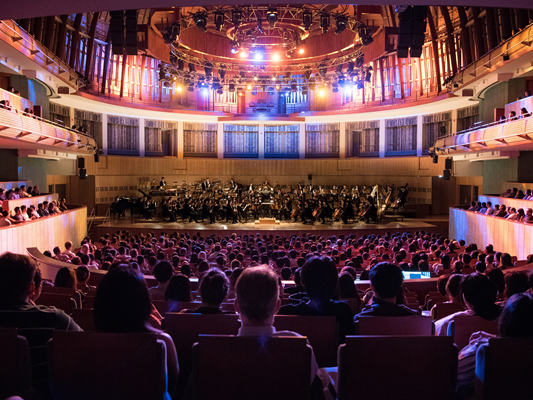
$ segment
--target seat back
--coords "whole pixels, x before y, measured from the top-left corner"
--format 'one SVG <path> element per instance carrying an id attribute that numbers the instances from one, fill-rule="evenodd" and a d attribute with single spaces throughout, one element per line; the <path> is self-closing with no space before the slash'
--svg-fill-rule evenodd
<path id="1" fill-rule="evenodd" d="M 319 367 L 328 367 L 335 366 L 336 362 L 338 343 L 338 325 L 335 317 L 325 316 L 297 316 L 275 315 L 274 326 L 277 331 L 287 330 L 292 331 L 307 337 L 308 340 L 314 351 L 315 357 Z"/>
<path id="2" fill-rule="evenodd" d="M 464 310 L 464 305 L 457 303 L 437 303 L 434 308 L 431 309 L 432 315 L 432 320 L 438 320 L 447 316 L 455 313 Z"/>
<path id="3" fill-rule="evenodd" d="M 73 309 L 71 315 L 72 319 L 85 331 L 94 331 L 95 329 L 94 322 L 93 309 L 79 308 L 77 309 Z"/>
<path id="4" fill-rule="evenodd" d="M 338 360 L 338 377 L 337 390 L 338 400 L 372 399 L 377 400 L 428 400 L 453 399 L 456 384 L 457 366 L 457 349 L 450 337 L 422 336 L 348 336 L 345 343 L 339 347 Z"/>
<path id="5" fill-rule="evenodd" d="M 166 348 L 164 342 L 158 341 L 155 333 L 105 333 L 56 331 L 48 345 L 50 385 L 53 397 L 59 399 L 76 399 L 78 400 L 131 398 L 164 400 L 167 393 L 166 372 Z"/>
<path id="6" fill-rule="evenodd" d="M 311 350 L 304 337 L 245 337 L 223 336 L 207 336 L 201 335 L 193 350 L 194 364 L 193 378 L 195 395 L 197 400 L 227 400 L 242 399 L 269 400 L 273 399 L 282 400 L 309 400 L 311 381 Z M 219 363 L 213 360 L 218 360 L 224 365 L 222 369 Z"/>
<path id="7" fill-rule="evenodd" d="M 533 382 L 531 378 L 533 371 L 531 363 L 533 356 L 533 339 L 496 338 L 489 340 L 488 345 L 482 345 L 478 350 L 476 356 L 476 398 L 486 400 L 506 399 L 521 400 L 531 399 L 533 395 Z"/>
<path id="8" fill-rule="evenodd" d="M 152 302 L 159 312 L 163 315 L 169 312 L 177 313 L 182 310 L 189 309 L 194 309 L 200 306 L 202 302 L 180 302 L 160 300 L 152 300 Z"/>
<path id="9" fill-rule="evenodd" d="M 386 336 L 397 335 L 426 336 L 430 336 L 434 334 L 434 325 L 431 318 L 419 316 L 385 317 L 381 316 L 363 316 L 358 318 L 358 334 L 361 335 L 388 335 Z"/>
<path id="10" fill-rule="evenodd" d="M 35 302 L 39 305 L 52 306 L 64 311 L 65 313 L 70 314 L 71 310 L 76 307 L 76 303 L 70 294 L 58 293 L 47 292 L 43 292 Z"/>
<path id="11" fill-rule="evenodd" d="M 0 328 L 0 398 L 3 399 L 15 395 L 25 397 L 30 395 L 32 383 L 31 380 L 31 366 L 29 345 L 27 341 L 24 337 L 17 335 L 17 328 Z"/>
<path id="12" fill-rule="evenodd" d="M 499 332 L 499 318 L 492 321 L 488 321 L 478 316 L 456 316 L 448 325 L 447 335 L 454 337 L 454 343 L 461 349 L 466 346 L 469 342 L 471 335 L 476 332 L 481 331 L 497 335 Z"/>

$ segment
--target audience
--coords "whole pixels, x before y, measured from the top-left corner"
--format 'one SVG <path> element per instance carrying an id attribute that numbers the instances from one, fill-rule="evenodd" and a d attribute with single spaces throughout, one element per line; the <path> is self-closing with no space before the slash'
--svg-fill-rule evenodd
<path id="1" fill-rule="evenodd" d="M 181 273 L 182 274 L 173 275 L 168 284 L 165 293 L 164 298 L 166 301 L 177 302 L 191 302 L 191 290 L 189 277 Z"/>
<path id="2" fill-rule="evenodd" d="M 219 268 L 211 268 L 201 276 L 199 283 L 199 292 L 202 302 L 198 308 L 185 310 L 183 312 L 188 313 L 211 314 L 218 314 L 225 313 L 220 308 L 227 296 L 229 288 L 229 281 L 225 274 Z"/>

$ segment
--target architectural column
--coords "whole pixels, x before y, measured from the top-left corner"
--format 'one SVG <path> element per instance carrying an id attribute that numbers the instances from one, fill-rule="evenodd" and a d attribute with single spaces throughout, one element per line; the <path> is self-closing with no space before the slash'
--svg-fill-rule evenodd
<path id="1" fill-rule="evenodd" d="M 417 157 L 421 157 L 423 153 L 424 144 L 423 141 L 423 115 L 418 115 L 417 118 L 417 137 L 416 141 Z"/>
<path id="2" fill-rule="evenodd" d="M 379 155 L 380 159 L 385 157 L 386 145 L 386 123 L 385 125 L 386 120 L 384 119 L 380 119 L 379 124 Z"/>
<path id="3" fill-rule="evenodd" d="M 299 123 L 299 159 L 305 159 L 306 147 L 306 132 L 305 128 L 306 124 L 304 123 Z"/>
<path id="4" fill-rule="evenodd" d="M 141 157 L 145 157 L 145 135 L 144 118 L 140 118 L 139 121 L 139 156 Z"/>
<path id="5" fill-rule="evenodd" d="M 339 147 L 339 158 L 341 159 L 345 159 L 346 157 L 346 123 L 341 121 L 340 125 L 340 129 L 339 142 L 340 140 Z"/>
<path id="6" fill-rule="evenodd" d="M 264 122 L 259 124 L 258 141 L 258 159 L 264 159 L 265 157 L 265 136 L 264 132 L 265 130 L 265 126 Z"/>
<path id="7" fill-rule="evenodd" d="M 108 151 L 108 131 L 107 133 L 108 125 L 108 121 L 107 123 L 108 118 L 108 114 L 106 113 L 102 113 L 102 137 L 101 144 L 104 156 L 105 155 L 107 155 Z"/>
<path id="8" fill-rule="evenodd" d="M 177 136 L 177 140 L 176 147 L 177 145 L 177 150 L 176 155 L 177 153 L 177 158 L 181 159 L 185 156 L 183 156 L 184 142 L 184 122 L 179 120 L 178 125 Z"/>
<path id="9" fill-rule="evenodd" d="M 224 157 L 224 137 L 223 124 L 222 122 L 218 122 L 217 127 L 218 125 L 217 134 L 217 158 L 219 159 L 223 159 Z"/>
<path id="10" fill-rule="evenodd" d="M 74 123 L 74 109 L 73 107 L 69 107 L 69 115 L 70 123 L 69 127 L 73 127 Z"/>
<path id="11" fill-rule="evenodd" d="M 453 133 L 454 135 L 457 131 L 458 121 L 457 122 L 458 116 L 458 112 L 456 108 L 455 107 L 452 111 L 452 121 L 451 132 L 447 132 L 447 136 L 448 135 Z"/>

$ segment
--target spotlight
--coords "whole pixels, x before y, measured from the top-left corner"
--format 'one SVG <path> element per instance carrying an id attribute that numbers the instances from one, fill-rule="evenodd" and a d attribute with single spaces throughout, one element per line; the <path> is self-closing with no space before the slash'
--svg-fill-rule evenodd
<path id="1" fill-rule="evenodd" d="M 320 89 L 318 94 L 319 94 L 320 97 L 323 97 L 325 95 L 325 91 L 322 89 Z"/>
<path id="2" fill-rule="evenodd" d="M 504 53 L 502 57 L 503 61 L 509 61 L 510 59 L 510 57 L 508 53 Z"/>
<path id="3" fill-rule="evenodd" d="M 274 28 L 278 20 L 278 12 L 276 8 L 269 8 L 267 11 L 266 16 L 267 22 L 268 22 L 270 27 L 273 28 Z"/>
<path id="4" fill-rule="evenodd" d="M 239 44 L 237 41 L 233 40 L 230 41 L 231 49 L 231 53 L 234 54 L 238 53 L 240 49 Z"/>
<path id="5" fill-rule="evenodd" d="M 362 55 L 358 57 L 355 62 L 355 67 L 357 68 L 361 68 L 363 66 L 364 62 L 364 56 Z"/>
<path id="6" fill-rule="evenodd" d="M 232 11 L 232 22 L 234 25 L 235 29 L 238 29 L 242 21 L 242 11 L 237 9 Z"/>
<path id="7" fill-rule="evenodd" d="M 171 64 L 173 67 L 177 67 L 178 63 L 178 59 L 177 56 L 176 56 L 172 53 L 170 53 L 170 57 L 169 60 Z"/>
<path id="8" fill-rule="evenodd" d="M 274 53 L 272 56 L 273 60 L 278 61 L 280 60 L 280 56 L 279 53 Z"/>
<path id="9" fill-rule="evenodd" d="M 268 89 L 268 93 L 271 97 L 272 96 L 275 94 L 275 91 L 273 87 L 269 87 Z"/>
<path id="10" fill-rule="evenodd" d="M 228 86 L 228 91 L 231 93 L 235 92 L 235 85 L 234 83 L 230 83 Z"/>
<path id="11" fill-rule="evenodd" d="M 208 62 L 204 65 L 204 69 L 206 77 L 208 77 L 212 76 L 212 71 L 213 65 L 209 62 Z"/>
<path id="12" fill-rule="evenodd" d="M 159 80 L 162 80 L 160 81 L 167 79 L 165 67 L 164 68 L 163 64 L 159 64 Z"/>
<path id="13" fill-rule="evenodd" d="M 218 73 L 220 78 L 223 79 L 224 79 L 226 74 L 226 70 L 222 68 L 219 68 Z"/>
<path id="14" fill-rule="evenodd" d="M 335 34 L 340 34 L 346 29 L 347 25 L 347 17 L 343 15 L 340 15 L 336 17 L 336 29 Z"/>
<path id="15" fill-rule="evenodd" d="M 352 61 L 350 61 L 348 62 L 347 73 L 352 73 L 354 69 L 354 62 Z"/>
<path id="16" fill-rule="evenodd" d="M 265 49 L 262 47 L 257 47 L 254 53 L 254 60 L 259 61 L 263 60 L 265 55 Z"/>
<path id="17" fill-rule="evenodd" d="M 367 83 L 371 82 L 371 73 L 372 75 L 371 71 L 368 70 L 365 75 L 365 82 L 369 82 Z"/>
<path id="18" fill-rule="evenodd" d="M 363 89 L 364 87 L 364 83 L 361 81 L 357 81 L 357 89 Z"/>
<path id="19" fill-rule="evenodd" d="M 243 58 L 247 58 L 248 56 L 247 52 L 246 51 L 242 51 L 241 53 L 240 51 L 240 57 Z"/>
<path id="20" fill-rule="evenodd" d="M 312 18 L 313 20 L 312 13 L 312 12 L 308 10 L 307 10 L 302 13 L 302 25 L 304 26 L 305 30 L 309 30 L 312 24 Z"/>
<path id="21" fill-rule="evenodd" d="M 339 89 L 338 90 L 338 85 L 337 87 L 333 87 L 332 90 L 333 93 L 338 93 Z"/>
<path id="22" fill-rule="evenodd" d="M 180 85 L 179 84 L 176 88 L 178 92 L 182 92 L 182 86 Z"/>
<path id="23" fill-rule="evenodd" d="M 180 34 L 181 26 L 179 25 L 180 24 L 176 22 L 172 24 L 171 29 L 173 42 L 177 40 L 177 38 Z"/>
<path id="24" fill-rule="evenodd" d="M 305 77 L 308 81 L 311 77 L 311 69 L 306 69 L 304 73 L 305 75 Z"/>
<path id="25" fill-rule="evenodd" d="M 193 63 L 189 63 L 188 65 L 189 71 L 190 72 L 192 73 L 195 72 L 195 65 Z"/>
<path id="26" fill-rule="evenodd" d="M 183 71 L 184 69 L 184 62 L 181 58 L 180 60 L 179 58 L 177 68 L 179 71 Z"/>
<path id="27" fill-rule="evenodd" d="M 257 30 L 262 34 L 264 34 L 264 31 L 262 25 L 262 19 L 259 15 L 257 18 Z M 256 39 L 254 38 L 253 38 L 254 40 Z"/>
<path id="28" fill-rule="evenodd" d="M 194 92 L 194 85 L 189 85 L 188 90 L 188 92 Z"/>
<path id="29" fill-rule="evenodd" d="M 336 68 L 336 72 L 338 75 L 342 75 L 343 74 L 342 69 L 343 71 L 343 64 L 339 64 L 339 66 L 338 64 Z"/>
<path id="30" fill-rule="evenodd" d="M 291 73 L 290 69 L 287 69 L 285 73 L 285 78 L 290 79 L 292 76 L 292 71 Z"/>
<path id="31" fill-rule="evenodd" d="M 251 90 L 252 88 L 252 87 L 249 83 L 246 87 L 247 90 Z"/>
<path id="32" fill-rule="evenodd" d="M 222 29 L 225 23 L 225 16 L 223 12 L 221 11 L 216 11 L 214 15 L 214 20 L 215 26 L 217 31 L 222 31 Z"/>
<path id="33" fill-rule="evenodd" d="M 319 67 L 319 72 L 322 77 L 326 77 L 327 71 L 327 66 L 324 64 L 320 64 Z"/>
<path id="34" fill-rule="evenodd" d="M 363 25 L 359 29 L 358 33 L 361 40 L 362 45 L 366 46 L 370 45 L 373 41 L 372 32 L 369 28 Z"/>
<path id="35" fill-rule="evenodd" d="M 207 32 L 207 13 L 203 12 L 198 12 L 193 15 L 196 26 L 201 30 L 205 32 Z"/>
<path id="36" fill-rule="evenodd" d="M 329 28 L 330 24 L 330 15 L 326 13 L 322 13 L 320 16 L 320 25 L 323 34 L 327 32 Z"/>
<path id="37" fill-rule="evenodd" d="M 275 89 L 279 91 L 280 90 L 280 86 L 278 85 L 276 85 Z"/>
<path id="38" fill-rule="evenodd" d="M 297 90 L 297 85 L 293 83 L 291 85 L 291 90 L 292 92 L 296 92 Z"/>
<path id="39" fill-rule="evenodd" d="M 257 95 L 257 89 L 255 86 L 251 92 L 252 95 L 255 96 Z"/>
<path id="40" fill-rule="evenodd" d="M 219 95 L 222 95 L 223 94 L 223 90 L 224 89 L 220 88 L 215 92 Z"/>
<path id="41" fill-rule="evenodd" d="M 246 78 L 246 71 L 243 69 L 242 68 L 239 72 L 240 77 L 242 78 Z"/>

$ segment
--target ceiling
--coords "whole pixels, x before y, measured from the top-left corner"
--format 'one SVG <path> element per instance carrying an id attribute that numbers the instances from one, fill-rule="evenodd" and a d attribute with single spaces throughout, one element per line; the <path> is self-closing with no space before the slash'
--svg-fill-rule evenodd
<path id="1" fill-rule="evenodd" d="M 26 0 L 23 4 L 12 1 L 4 1 L 0 10 L 0 20 L 9 19 L 27 18 L 65 14 L 132 9 L 137 9 L 171 7 L 198 6 L 198 0 L 182 0 L 178 2 L 174 0 L 99 0 L 83 1 L 61 0 L 48 1 L 38 0 Z M 453 0 L 445 5 L 442 0 L 410 0 L 409 5 L 435 5 L 491 7 L 502 7 L 502 0 Z M 396 5 L 398 1 L 386 0 L 366 0 L 363 5 Z M 506 0 L 505 6 L 511 8 L 525 8 L 526 0 Z M 225 5 L 228 1 L 220 0 L 204 0 L 201 4 L 205 6 L 216 5 Z M 266 4 L 261 1 L 235 0 L 234 5 Z M 309 1 L 297 0 L 290 4 L 305 4 Z M 328 2 L 334 4 L 347 4 L 336 0 Z"/>

